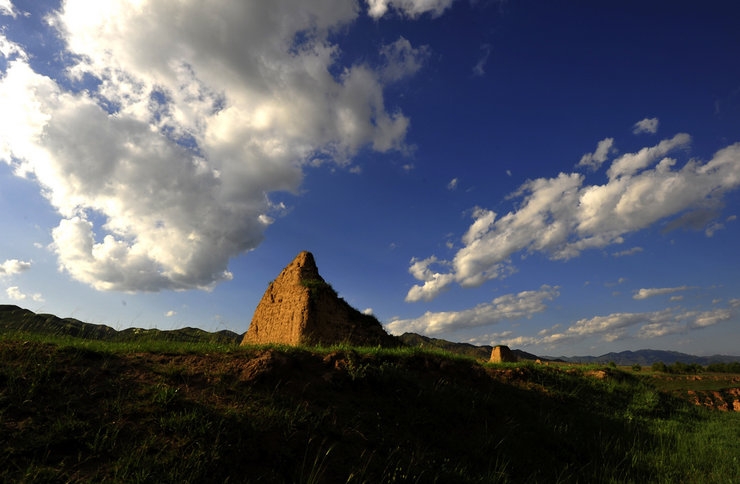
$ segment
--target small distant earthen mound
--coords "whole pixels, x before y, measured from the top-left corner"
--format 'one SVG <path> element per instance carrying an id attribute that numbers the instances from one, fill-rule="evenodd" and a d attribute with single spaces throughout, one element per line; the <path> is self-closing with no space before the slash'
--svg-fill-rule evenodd
<path id="1" fill-rule="evenodd" d="M 320 276 L 313 255 L 309 252 L 303 251 L 293 260 L 268 287 L 256 309 L 249 328 L 242 341 L 241 345 L 252 344 L 322 345 L 345 344 L 356 346 L 399 346 L 399 341 L 385 331 L 379 321 L 373 316 L 364 314 L 353 308 L 336 294 L 333 288 Z"/>
<path id="2" fill-rule="evenodd" d="M 517 362 L 518 360 L 516 356 L 512 352 L 508 346 L 502 345 L 498 345 L 493 348 L 491 355 L 490 362 L 495 363 Z"/>

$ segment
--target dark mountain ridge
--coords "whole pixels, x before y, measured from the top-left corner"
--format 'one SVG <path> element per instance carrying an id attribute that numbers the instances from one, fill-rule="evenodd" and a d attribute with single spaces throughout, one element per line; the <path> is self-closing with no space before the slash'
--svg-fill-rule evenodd
<path id="1" fill-rule="evenodd" d="M 211 333 L 201 329 L 188 327 L 174 330 L 166 330 L 135 328 L 129 328 L 119 331 L 107 325 L 86 323 L 73 318 L 60 318 L 51 314 L 37 314 L 29 310 L 13 305 L 0 305 L 0 333 L 11 332 L 24 332 L 62 336 L 68 336 L 86 339 L 119 342 L 127 342 L 143 339 L 185 342 L 208 342 L 224 344 L 238 344 L 243 335 L 227 330 Z"/>
<path id="2" fill-rule="evenodd" d="M 203 342 L 238 345 L 245 335 L 226 330 L 213 333 L 197 328 L 188 327 L 174 330 L 128 328 L 120 331 L 103 324 L 86 323 L 73 318 L 60 318 L 51 314 L 38 314 L 15 305 L 0 305 L 0 333 L 21 332 L 77 337 L 87 339 L 120 342 L 129 342 L 143 339 L 184 342 Z M 703 366 L 713 363 L 726 363 L 740 361 L 740 356 L 724 355 L 699 356 L 673 351 L 644 349 L 636 351 L 611 352 L 600 356 L 542 357 L 514 348 L 511 352 L 521 360 L 561 361 L 572 363 L 614 363 L 621 366 L 627 366 L 637 364 L 649 366 L 656 362 L 671 364 L 678 362 L 689 364 L 696 363 Z M 397 337 L 403 344 L 413 347 L 435 348 L 484 360 L 490 359 L 493 347 L 489 345 L 478 346 L 467 343 L 460 343 L 429 337 L 414 333 L 405 333 Z"/>
<path id="3" fill-rule="evenodd" d="M 724 355 L 698 356 L 674 351 L 644 349 L 636 351 L 611 352 L 600 356 L 577 356 L 569 357 L 561 356 L 556 358 L 550 357 L 545 357 L 549 359 L 556 359 L 573 363 L 606 363 L 613 362 L 618 365 L 623 366 L 638 364 L 643 365 L 651 365 L 657 362 L 662 362 L 666 364 L 672 364 L 678 362 L 689 364 L 695 363 L 700 365 L 705 366 L 711 363 L 726 363 L 740 361 L 740 356 Z"/>
<path id="4" fill-rule="evenodd" d="M 478 346 L 467 343 L 459 343 L 425 336 L 415 333 L 405 333 L 397 337 L 408 346 L 416 346 L 428 348 L 434 348 L 474 357 L 480 359 L 488 360 L 491 356 L 493 346 L 487 345 Z M 542 359 L 536 355 L 515 349 L 511 352 L 520 360 L 533 360 Z"/>

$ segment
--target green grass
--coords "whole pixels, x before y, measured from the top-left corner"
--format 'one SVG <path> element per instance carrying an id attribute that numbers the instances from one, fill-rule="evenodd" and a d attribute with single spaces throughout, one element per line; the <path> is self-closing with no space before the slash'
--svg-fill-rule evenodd
<path id="1" fill-rule="evenodd" d="M 82 338 L 66 335 L 53 335 L 22 331 L 0 332 L 0 341 L 18 341 L 30 343 L 37 343 L 52 344 L 61 348 L 71 348 L 82 349 L 100 353 L 121 354 L 140 352 L 175 354 L 182 354 L 187 353 L 196 354 L 216 352 L 225 353 L 238 350 L 239 346 L 234 343 L 203 341 L 174 341 L 160 338 L 154 333 L 149 337 L 145 334 L 135 339 L 120 341 L 112 341 Z"/>
<path id="2" fill-rule="evenodd" d="M 696 482 L 730 483 L 734 481 L 740 468 L 740 431 L 738 427 L 738 418 L 736 414 L 715 411 L 710 414 L 691 421 L 675 421 L 671 420 L 655 422 L 654 427 L 656 433 L 665 444 L 655 450 L 649 459 L 659 472 L 662 482 Z"/>
<path id="3" fill-rule="evenodd" d="M 654 374 L 648 375 L 655 386 L 662 391 L 674 391 L 685 390 L 704 391 L 721 390 L 727 388 L 740 386 L 740 378 L 736 375 L 721 373 L 701 373 L 697 375 L 676 375 Z"/>
<path id="4" fill-rule="evenodd" d="M 168 341 L 108 342 L 19 334 L 0 336 L 0 482 L 348 482 L 352 483 L 435 482 L 485 483 L 594 482 L 720 483 L 733 481 L 740 472 L 740 415 L 701 409 L 657 388 L 653 375 L 594 365 L 483 364 L 438 350 L 336 347 L 306 348 L 188 343 Z M 589 375 L 593 371 L 604 372 L 603 379 Z"/>

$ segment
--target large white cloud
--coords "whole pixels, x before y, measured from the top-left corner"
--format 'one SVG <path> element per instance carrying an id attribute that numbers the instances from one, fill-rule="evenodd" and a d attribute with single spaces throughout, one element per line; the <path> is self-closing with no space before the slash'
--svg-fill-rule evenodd
<path id="1" fill-rule="evenodd" d="M 678 169 L 676 160 L 666 157 L 672 151 L 685 149 L 691 141 L 688 134 L 679 134 L 654 146 L 644 148 L 635 153 L 626 153 L 615 159 L 607 171 L 608 180 L 602 185 L 586 185 L 584 175 L 562 173 L 553 178 L 543 178 L 527 181 L 511 197 L 520 200 L 516 209 L 502 216 L 490 210 L 478 208 L 473 211 L 473 222 L 462 238 L 463 247 L 459 249 L 452 260 L 442 260 L 434 256 L 424 259 L 413 259 L 409 271 L 421 283 L 412 287 L 406 296 L 407 301 L 431 300 L 453 283 L 465 286 L 477 286 L 488 280 L 497 278 L 511 270 L 510 257 L 517 253 L 543 252 L 553 259 L 565 260 L 577 256 L 584 250 L 622 243 L 625 235 L 643 229 L 663 220 L 678 217 L 674 223 L 692 219 L 691 213 L 714 213 L 727 191 L 737 189 L 740 184 L 740 142 L 719 150 L 706 164 L 693 158 Z"/>
<path id="2" fill-rule="evenodd" d="M 127 291 L 204 288 L 231 277 L 227 267 L 229 258 L 257 247 L 275 209 L 268 195 L 276 191 L 296 192 L 301 182 L 304 164 L 322 162 L 350 165 L 353 155 L 365 147 L 381 152 L 406 149 L 404 141 L 409 121 L 401 112 L 385 107 L 384 85 L 417 72 L 427 53 L 402 39 L 380 48 L 378 68 L 365 64 L 339 64 L 339 47 L 328 39 L 359 16 L 359 4 L 343 0 L 296 2 L 291 0 L 202 2 L 194 0 L 88 2 L 67 0 L 49 20 L 66 44 L 66 56 L 77 60 L 68 70 L 70 79 L 52 79 L 36 72 L 14 44 L 3 43 L 3 56 L 14 55 L 0 81 L 0 158 L 12 166 L 17 174 L 35 179 L 62 218 L 52 234 L 61 267 L 75 278 L 98 289 Z"/>

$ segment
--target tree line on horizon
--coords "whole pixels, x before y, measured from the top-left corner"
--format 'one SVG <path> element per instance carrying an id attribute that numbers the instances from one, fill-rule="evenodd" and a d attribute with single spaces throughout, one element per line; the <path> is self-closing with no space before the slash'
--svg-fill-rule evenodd
<path id="1" fill-rule="evenodd" d="M 740 362 L 724 362 L 710 363 L 705 367 L 697 363 L 693 363 L 687 364 L 679 361 L 668 365 L 661 361 L 653 363 L 652 368 L 653 371 L 666 373 L 679 374 L 694 374 L 706 371 L 714 373 L 740 373 Z"/>

